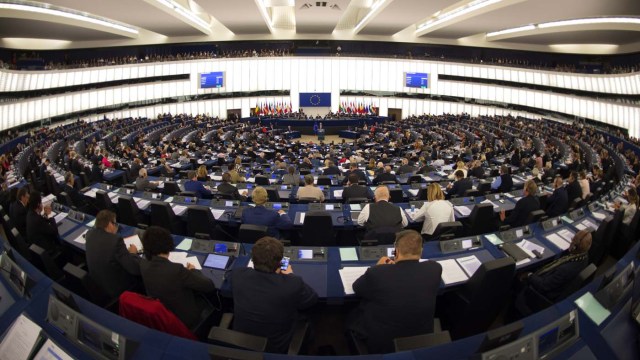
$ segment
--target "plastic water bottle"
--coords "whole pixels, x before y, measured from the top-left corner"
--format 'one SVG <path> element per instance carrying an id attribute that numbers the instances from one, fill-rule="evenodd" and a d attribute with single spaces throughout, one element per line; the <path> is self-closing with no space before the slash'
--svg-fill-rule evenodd
<path id="1" fill-rule="evenodd" d="M 415 206 L 413 203 L 411 206 L 411 212 L 414 213 L 415 211 Z"/>

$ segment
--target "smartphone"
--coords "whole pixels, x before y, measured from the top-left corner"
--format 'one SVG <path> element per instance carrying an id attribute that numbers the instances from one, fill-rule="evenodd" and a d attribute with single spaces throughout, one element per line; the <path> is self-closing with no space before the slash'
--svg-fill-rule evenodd
<path id="1" fill-rule="evenodd" d="M 280 269 L 283 271 L 287 270 L 289 265 L 290 258 L 288 257 L 283 257 L 281 261 L 281 265 Z"/>

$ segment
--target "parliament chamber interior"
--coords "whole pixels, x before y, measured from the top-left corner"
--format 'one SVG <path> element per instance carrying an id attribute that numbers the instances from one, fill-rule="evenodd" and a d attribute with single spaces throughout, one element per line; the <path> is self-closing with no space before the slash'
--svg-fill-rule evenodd
<path id="1" fill-rule="evenodd" d="M 427 2 L 419 0 L 250 1 L 114 0 L 108 2 L 0 0 L 0 359 L 281 359 L 330 357 L 347 359 L 640 359 L 640 284 L 634 284 L 640 257 L 640 65 L 640 4 L 627 1 L 568 0 L 552 1 L 475 0 Z"/>

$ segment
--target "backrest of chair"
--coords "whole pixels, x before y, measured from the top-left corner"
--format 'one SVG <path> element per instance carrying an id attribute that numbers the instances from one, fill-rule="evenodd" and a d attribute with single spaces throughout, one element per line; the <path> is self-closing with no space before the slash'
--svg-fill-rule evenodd
<path id="1" fill-rule="evenodd" d="M 255 178 L 255 184 L 258 185 L 263 185 L 261 186 L 268 185 L 266 186 L 270 185 L 269 178 L 265 176 L 261 175 L 256 175 Z"/>
<path id="2" fill-rule="evenodd" d="M 439 332 L 428 334 L 423 334 L 409 337 L 397 338 L 393 339 L 395 350 L 395 352 L 408 351 L 421 348 L 426 348 L 438 345 L 446 344 L 451 342 L 451 338 L 448 331 Z"/>
<path id="3" fill-rule="evenodd" d="M 322 186 L 331 186 L 331 178 L 327 176 L 322 176 L 322 175 L 318 177 L 317 181 L 317 185 Z"/>
<path id="4" fill-rule="evenodd" d="M 169 181 L 164 183 L 163 194 L 170 196 L 176 195 L 177 193 L 181 191 L 179 187 L 176 183 L 172 181 Z"/>
<path id="5" fill-rule="evenodd" d="M 470 234 L 473 235 L 488 233 L 496 230 L 496 222 L 494 219 L 494 213 L 492 204 L 488 204 L 478 204 L 474 206 L 470 215 L 469 216 Z"/>
<path id="6" fill-rule="evenodd" d="M 610 227 L 605 234 L 604 247 L 604 252 L 603 257 L 600 262 L 591 261 L 596 265 L 600 265 L 604 259 L 609 253 L 613 242 L 620 238 L 618 232 L 618 231 L 621 226 L 624 215 L 624 211 L 616 211 L 614 214 L 613 220 L 610 225 Z"/>
<path id="7" fill-rule="evenodd" d="M 330 213 L 325 211 L 310 211 L 306 213 L 302 229 L 302 237 L 300 245 L 307 246 L 332 246 L 335 242 L 335 238 L 333 230 L 332 218 Z"/>
<path id="8" fill-rule="evenodd" d="M 450 331 L 455 338 L 463 337 L 485 331 L 494 320 L 497 315 L 503 308 L 509 297 L 508 295 L 510 291 L 515 273 L 515 263 L 510 257 L 506 257 L 483 263 L 465 285 L 462 291 L 465 296 L 469 301 L 466 307 L 456 312 Z M 468 320 L 473 318 L 473 322 Z"/>
<path id="9" fill-rule="evenodd" d="M 188 236 L 195 236 L 196 233 L 209 234 L 212 236 L 212 233 L 215 227 L 216 221 L 208 207 L 200 206 L 189 206 L 187 210 L 187 230 Z"/>
<path id="10" fill-rule="evenodd" d="M 137 226 L 138 221 L 137 220 L 139 210 L 137 205 L 132 197 L 120 195 L 118 201 L 118 207 L 117 205 L 118 213 L 118 221 L 126 225 L 133 226 Z"/>
<path id="11" fill-rule="evenodd" d="M 378 245 L 389 245 L 395 243 L 395 236 L 398 231 L 395 227 L 382 227 L 381 228 L 373 229 L 364 234 L 363 240 L 376 240 Z"/>
<path id="12" fill-rule="evenodd" d="M 545 211 L 543 210 L 534 210 L 529 213 L 526 223 L 528 224 L 536 222 L 538 222 L 542 217 L 546 215 Z"/>
<path id="13" fill-rule="evenodd" d="M 58 202 L 63 205 L 69 207 L 75 207 L 71 198 L 66 192 L 60 192 L 56 197 Z"/>
<path id="14" fill-rule="evenodd" d="M 239 229 L 238 234 L 238 241 L 244 243 L 255 243 L 259 239 L 267 235 L 268 228 L 267 226 L 247 224 L 242 224 Z"/>
<path id="15" fill-rule="evenodd" d="M 99 211 L 100 210 L 106 210 L 104 209 L 111 210 L 113 207 L 113 203 L 112 203 L 110 198 L 106 192 L 101 190 L 96 192 L 96 205 Z"/>
<path id="16" fill-rule="evenodd" d="M 298 199 L 297 198 L 297 202 L 301 204 L 315 203 L 319 203 L 321 201 L 317 198 L 313 197 L 302 197 Z"/>
<path id="17" fill-rule="evenodd" d="M 150 217 L 152 226 L 159 226 L 171 231 L 171 226 L 176 216 L 168 203 L 164 202 L 156 201 L 152 201 L 150 205 Z"/>
<path id="18" fill-rule="evenodd" d="M 54 281 L 60 281 L 64 276 L 62 271 L 55 263 L 47 251 L 39 246 L 35 244 L 31 244 L 29 248 L 32 255 L 32 260 L 34 265 L 43 272 Z"/>
<path id="19" fill-rule="evenodd" d="M 607 232 L 611 229 L 614 219 L 614 215 L 609 215 L 602 221 L 593 235 L 592 240 L 592 245 L 589 251 L 589 258 L 591 262 L 595 264 L 599 264 L 604 257 L 606 249 L 606 239 Z"/>
<path id="20" fill-rule="evenodd" d="M 124 291 L 119 298 L 119 315 L 135 322 L 160 331 L 173 335 L 194 340 L 198 339 L 177 316 L 167 309 L 159 300 L 150 298 L 130 291 Z"/>
<path id="21" fill-rule="evenodd" d="M 463 226 L 461 222 L 455 221 L 453 222 L 443 222 L 438 224 L 435 229 L 432 236 L 435 238 L 438 237 L 442 237 L 446 235 L 456 237 L 462 232 Z"/>
<path id="22" fill-rule="evenodd" d="M 563 291 L 558 297 L 555 301 L 560 301 L 579 290 L 588 283 L 592 281 L 595 275 L 597 270 L 597 266 L 595 264 L 591 263 L 580 272 L 577 277 L 566 286 L 565 286 Z"/>
<path id="23" fill-rule="evenodd" d="M 277 202 L 281 200 L 279 193 L 276 189 L 268 188 L 267 189 L 268 201 L 273 202 Z"/>
<path id="24" fill-rule="evenodd" d="M 403 189 L 391 189 L 389 190 L 390 198 L 390 202 L 395 203 L 400 203 L 404 201 Z"/>
<path id="25" fill-rule="evenodd" d="M 409 177 L 408 182 L 410 184 L 417 183 L 421 183 L 423 180 L 421 176 L 419 175 L 413 175 Z"/>
<path id="26" fill-rule="evenodd" d="M 12 228 L 8 232 L 5 227 L 5 233 L 8 239 L 11 246 L 15 249 L 27 260 L 31 262 L 32 257 L 29 248 L 29 244 L 25 241 L 23 236 L 19 232 L 16 228 Z M 7 218 L 9 217 L 5 215 Z"/>
<path id="27" fill-rule="evenodd" d="M 346 203 L 351 204 L 353 204 L 368 203 L 372 201 L 368 198 L 360 197 L 352 197 L 354 198 L 350 198 L 346 199 Z"/>
<path id="28" fill-rule="evenodd" d="M 258 352 L 264 352 L 267 348 L 268 339 L 265 337 L 253 335 L 229 329 L 213 326 L 208 335 L 209 342 L 218 345 L 222 345 L 228 348 L 232 348 L 250 350 Z"/>

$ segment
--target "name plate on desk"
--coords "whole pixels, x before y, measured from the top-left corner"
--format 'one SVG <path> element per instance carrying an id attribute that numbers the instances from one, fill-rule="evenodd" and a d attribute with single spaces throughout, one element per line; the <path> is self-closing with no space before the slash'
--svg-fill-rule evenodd
<path id="1" fill-rule="evenodd" d="M 341 211 L 342 209 L 342 204 L 338 203 L 309 203 L 308 206 L 309 211 Z"/>
<path id="2" fill-rule="evenodd" d="M 439 242 L 440 248 L 443 253 L 448 253 L 467 250 L 473 248 L 482 248 L 483 246 L 479 236 L 475 236 L 470 238 L 463 238 L 441 241 Z"/>
<path id="3" fill-rule="evenodd" d="M 507 230 L 500 233 L 500 239 L 504 242 L 513 242 L 523 237 L 528 237 L 532 235 L 531 229 L 527 226 L 521 227 Z"/>
<path id="4" fill-rule="evenodd" d="M 162 196 L 163 195 L 159 193 L 149 192 L 144 192 L 143 194 L 143 198 L 148 199 L 160 199 Z"/>
<path id="5" fill-rule="evenodd" d="M 543 228 L 545 232 L 553 229 L 561 225 L 562 225 L 562 221 L 560 218 L 556 217 L 556 218 L 549 219 L 542 222 L 541 225 Z"/>
<path id="6" fill-rule="evenodd" d="M 288 257 L 292 260 L 297 261 L 322 262 L 326 262 L 327 258 L 327 251 L 325 247 L 285 247 L 284 252 L 284 256 Z"/>
<path id="7" fill-rule="evenodd" d="M 236 207 L 240 205 L 240 201 L 236 200 L 216 199 L 215 199 L 211 201 L 210 206 L 215 207 Z"/>
<path id="8" fill-rule="evenodd" d="M 453 198 L 449 200 L 454 206 L 466 205 L 470 205 L 475 204 L 475 200 L 474 197 L 460 197 L 458 198 Z"/>
<path id="9" fill-rule="evenodd" d="M 365 261 L 375 261 L 379 260 L 383 256 L 387 256 L 391 257 L 393 256 L 392 252 L 394 248 L 391 246 L 360 246 L 359 248 L 360 260 Z"/>
<path id="10" fill-rule="evenodd" d="M 215 253 L 230 256 L 237 256 L 239 252 L 239 247 L 238 243 L 222 241 L 215 240 L 211 240 L 193 239 L 192 241 L 190 250 L 194 252 L 205 253 Z"/>
<path id="11" fill-rule="evenodd" d="M 267 202 L 265 205 L 266 208 L 275 210 L 288 209 L 290 204 L 287 202 Z"/>
<path id="12" fill-rule="evenodd" d="M 178 202 L 188 204 L 196 204 L 197 202 L 197 197 L 183 196 L 174 196 L 173 199 L 174 202 Z"/>

